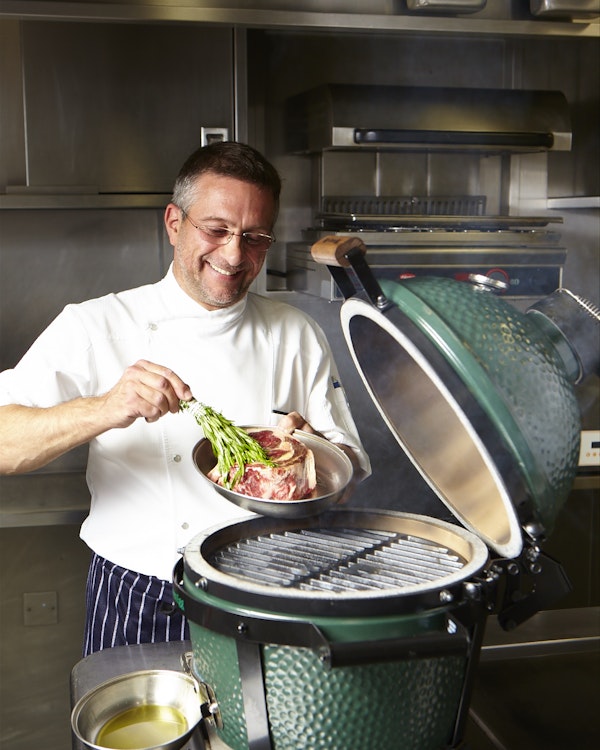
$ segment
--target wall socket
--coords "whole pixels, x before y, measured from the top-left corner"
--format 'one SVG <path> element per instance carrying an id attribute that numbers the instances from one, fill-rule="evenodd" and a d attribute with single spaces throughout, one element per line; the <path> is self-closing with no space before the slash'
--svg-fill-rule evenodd
<path id="1" fill-rule="evenodd" d="M 587 466 L 600 467 L 600 430 L 582 430 L 581 437 L 579 460 L 579 466 Z"/>
<path id="2" fill-rule="evenodd" d="M 58 623 L 58 598 L 56 590 L 47 592 L 23 593 L 23 611 L 24 625 L 29 626 L 50 625 Z"/>

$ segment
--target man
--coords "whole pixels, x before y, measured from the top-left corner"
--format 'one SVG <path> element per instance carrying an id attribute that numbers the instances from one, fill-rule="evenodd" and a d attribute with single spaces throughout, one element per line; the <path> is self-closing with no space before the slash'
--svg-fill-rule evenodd
<path id="1" fill-rule="evenodd" d="M 0 376 L 0 473 L 30 472 L 77 446 L 89 442 L 87 479 L 91 494 L 91 509 L 80 535 L 93 551 L 88 581 L 84 654 L 115 645 L 187 638 L 185 619 L 173 605 L 170 578 L 181 549 L 200 531 L 244 513 L 199 480 L 190 451 L 202 434 L 192 417 L 179 411 L 179 401 L 196 397 L 239 424 L 280 424 L 283 428 L 316 431 L 343 447 L 354 462 L 357 480 L 371 470 L 361 445 L 322 330 L 299 310 L 274 300 L 247 293 L 265 260 L 278 210 L 280 180 L 275 168 L 250 146 L 226 141 L 197 150 L 185 163 L 176 179 L 172 200 L 165 210 L 165 227 L 174 250 L 173 262 L 165 278 L 156 283 L 67 307 L 46 329 L 16 367 Z"/>

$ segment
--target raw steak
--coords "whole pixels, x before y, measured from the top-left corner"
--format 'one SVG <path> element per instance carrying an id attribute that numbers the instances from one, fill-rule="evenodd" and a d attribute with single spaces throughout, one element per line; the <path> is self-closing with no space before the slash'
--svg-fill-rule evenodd
<path id="1" fill-rule="evenodd" d="M 256 498 L 288 501 L 306 498 L 316 486 L 316 472 L 313 452 L 297 439 L 288 433 L 277 428 L 249 429 L 249 433 L 264 448 L 269 457 L 277 465 L 269 466 L 258 463 L 247 464 L 243 476 L 233 488 L 235 492 Z M 208 475 L 210 479 L 222 485 L 222 480 L 215 467 Z M 235 473 L 235 466 L 230 472 Z"/>

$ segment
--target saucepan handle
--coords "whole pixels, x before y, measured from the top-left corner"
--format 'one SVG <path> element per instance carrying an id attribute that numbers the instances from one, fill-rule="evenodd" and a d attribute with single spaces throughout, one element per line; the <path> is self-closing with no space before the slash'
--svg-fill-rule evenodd
<path id="1" fill-rule="evenodd" d="M 180 658 L 182 667 L 186 674 L 190 676 L 196 684 L 201 703 L 200 709 L 203 720 L 211 723 L 218 728 L 222 728 L 223 724 L 221 712 L 213 688 L 207 683 L 199 679 L 195 673 L 192 666 L 193 658 L 193 652 L 184 652 Z"/>

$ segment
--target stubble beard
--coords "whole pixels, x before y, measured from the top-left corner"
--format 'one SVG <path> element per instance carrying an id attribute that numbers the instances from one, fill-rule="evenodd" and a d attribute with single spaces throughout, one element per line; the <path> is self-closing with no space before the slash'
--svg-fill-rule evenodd
<path id="1" fill-rule="evenodd" d="M 190 272 L 185 264 L 176 262 L 174 268 L 176 277 L 188 295 L 199 304 L 209 309 L 214 308 L 226 308 L 238 302 L 247 294 L 250 284 L 244 282 L 242 277 L 237 285 L 228 289 L 215 290 L 214 286 L 204 279 L 200 270 L 197 276 Z M 208 270 L 208 274 L 214 273 L 212 270 Z M 201 270 L 204 265 L 202 260 Z"/>

